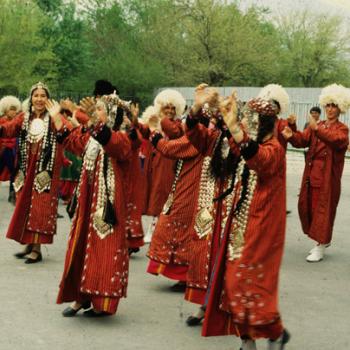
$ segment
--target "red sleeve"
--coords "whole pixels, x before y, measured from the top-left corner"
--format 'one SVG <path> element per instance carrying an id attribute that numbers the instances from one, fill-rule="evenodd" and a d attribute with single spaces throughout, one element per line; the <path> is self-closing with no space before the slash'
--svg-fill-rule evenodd
<path id="1" fill-rule="evenodd" d="M 133 136 L 129 135 L 131 142 L 131 146 L 133 150 L 135 150 L 141 147 L 142 141 L 142 136 L 139 130 L 138 129 L 134 129 L 132 133 Z"/>
<path id="2" fill-rule="evenodd" d="M 87 114 L 79 109 L 77 109 L 75 114 L 75 118 L 77 119 L 80 124 L 85 125 L 86 125 L 89 120 L 89 118 Z"/>
<path id="3" fill-rule="evenodd" d="M 139 122 L 137 126 L 137 127 L 143 138 L 148 140 L 150 136 L 150 130 L 148 126 L 143 124 Z"/>
<path id="4" fill-rule="evenodd" d="M 296 123 L 292 124 L 291 125 L 288 121 L 287 123 L 288 127 L 294 132 L 298 131 L 297 130 L 297 124 Z"/>
<path id="5" fill-rule="evenodd" d="M 161 120 L 161 125 L 162 129 L 166 136 L 170 139 L 175 139 L 181 137 L 184 133 L 183 125 L 182 124 L 180 120 L 172 120 L 166 117 Z"/>
<path id="6" fill-rule="evenodd" d="M 302 132 L 300 131 L 293 132 L 293 136 L 287 141 L 289 142 L 296 148 L 305 148 L 310 146 L 311 138 L 311 130 L 309 127 Z"/>
<path id="7" fill-rule="evenodd" d="M 127 160 L 130 156 L 131 150 L 131 142 L 128 135 L 126 133 L 118 131 L 112 131 L 111 136 L 108 142 L 104 147 L 105 150 L 107 154 L 113 158 L 117 159 L 119 161 L 123 161 Z"/>
<path id="8" fill-rule="evenodd" d="M 66 168 L 70 166 L 71 165 L 71 161 L 64 155 L 63 154 L 62 162 L 62 166 Z"/>
<path id="9" fill-rule="evenodd" d="M 83 128 L 84 127 L 80 126 L 71 131 L 68 136 L 64 139 L 63 144 L 64 148 L 70 152 L 75 154 L 79 156 L 82 156 L 85 150 L 87 142 L 88 142 L 90 135 L 88 132 L 83 132 Z"/>
<path id="10" fill-rule="evenodd" d="M 231 153 L 235 156 L 238 157 L 240 156 L 240 150 L 239 146 L 235 141 L 233 137 L 230 137 L 228 141 L 229 143 Z M 244 133 L 244 140 L 241 142 L 246 142 L 248 138 L 246 135 L 246 133 Z"/>
<path id="11" fill-rule="evenodd" d="M 327 128 L 320 126 L 318 128 L 315 132 L 316 136 L 322 141 L 333 149 L 338 150 L 346 149 L 349 143 L 349 130 L 347 126 L 343 124 L 341 124 L 341 126 L 337 128 Z"/>
<path id="12" fill-rule="evenodd" d="M 276 174 L 284 163 L 285 156 L 285 152 L 282 146 L 277 142 L 273 141 L 269 141 L 264 144 L 260 144 L 257 152 L 253 157 L 245 161 L 250 169 L 255 170 L 260 177 L 270 176 Z"/>
<path id="13" fill-rule="evenodd" d="M 187 137 L 186 135 L 174 140 L 168 140 L 163 139 L 159 140 L 156 147 L 159 152 L 166 157 L 172 159 L 189 159 L 194 157 L 198 155 L 199 153 L 198 149 L 194 147 Z"/>
<path id="14" fill-rule="evenodd" d="M 186 135 L 192 144 L 199 152 L 200 153 L 204 154 L 207 150 L 209 146 L 210 142 L 210 135 L 208 134 L 212 134 L 212 130 L 210 130 L 203 125 L 198 123 L 192 128 L 187 128 L 186 131 Z"/>
<path id="15" fill-rule="evenodd" d="M 17 137 L 19 136 L 23 121 L 24 121 L 24 113 L 20 113 L 20 114 L 16 116 L 13 120 L 3 123 L 5 124 L 0 125 L 0 137 L 6 138 L 10 138 Z"/>

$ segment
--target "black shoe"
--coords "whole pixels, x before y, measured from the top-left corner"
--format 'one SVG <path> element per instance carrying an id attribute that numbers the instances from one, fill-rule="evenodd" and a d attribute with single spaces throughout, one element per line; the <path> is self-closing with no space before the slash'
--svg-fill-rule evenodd
<path id="1" fill-rule="evenodd" d="M 33 250 L 31 251 L 37 253 L 37 257 L 33 259 L 33 258 L 28 257 L 25 261 L 24 263 L 27 264 L 32 264 L 42 261 L 42 256 L 41 252 L 35 251 Z"/>
<path id="2" fill-rule="evenodd" d="M 74 309 L 71 307 L 70 306 L 65 309 L 62 311 L 62 315 L 65 317 L 72 317 L 76 315 L 76 313 L 82 309 L 84 309 L 85 310 L 90 308 L 91 306 L 91 302 L 89 301 L 84 303 L 83 303 L 81 307 L 77 309 Z"/>
<path id="3" fill-rule="evenodd" d="M 286 210 L 286 215 L 292 214 L 290 213 L 293 211 L 289 210 Z"/>
<path id="4" fill-rule="evenodd" d="M 285 344 L 287 344 L 289 341 L 291 337 L 290 333 L 285 329 L 284 329 L 281 337 L 276 340 L 271 340 L 271 339 L 267 342 L 271 343 L 278 342 L 279 346 L 280 344 L 279 350 L 284 350 Z"/>
<path id="5" fill-rule="evenodd" d="M 140 248 L 128 248 L 128 252 L 130 257 L 133 253 L 136 253 L 140 251 Z"/>
<path id="6" fill-rule="evenodd" d="M 8 198 L 8 202 L 13 204 L 14 206 L 16 202 L 16 195 L 14 191 L 11 191 Z"/>
<path id="7" fill-rule="evenodd" d="M 27 255 L 31 253 L 32 249 L 32 244 L 28 244 L 23 252 L 19 252 L 14 254 L 15 257 L 19 259 L 21 259 L 25 257 Z"/>
<path id="8" fill-rule="evenodd" d="M 92 318 L 96 318 L 101 317 L 110 316 L 112 315 L 106 312 L 97 312 L 92 308 L 86 311 L 83 312 L 84 316 Z"/>
<path id="9" fill-rule="evenodd" d="M 57 212 L 57 217 L 58 219 L 63 218 L 64 218 L 64 216 L 58 213 Z"/>
<path id="10" fill-rule="evenodd" d="M 186 282 L 182 282 L 180 281 L 178 282 L 172 286 L 170 288 L 171 291 L 175 292 L 184 293 L 186 290 Z"/>
<path id="11" fill-rule="evenodd" d="M 192 315 L 187 318 L 186 323 L 189 326 L 195 326 L 200 325 L 202 321 L 204 318 L 204 316 L 200 317 L 192 316 Z"/>

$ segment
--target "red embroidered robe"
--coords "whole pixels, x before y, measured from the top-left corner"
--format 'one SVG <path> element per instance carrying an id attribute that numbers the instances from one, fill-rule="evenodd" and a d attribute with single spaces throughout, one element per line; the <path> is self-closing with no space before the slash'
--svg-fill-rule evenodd
<path id="1" fill-rule="evenodd" d="M 174 140 L 168 140 L 162 139 L 158 141 L 156 148 L 160 154 L 171 159 L 183 161 L 183 163 L 173 195 L 173 201 L 169 214 L 161 213 L 153 234 L 149 250 L 147 255 L 151 260 L 147 271 L 154 274 L 160 273 L 169 278 L 177 280 L 186 281 L 187 267 L 192 250 L 193 218 L 196 210 L 200 176 L 203 159 L 202 154 L 191 144 L 186 135 Z"/>
<path id="2" fill-rule="evenodd" d="M 146 191 L 144 208 L 143 212 L 145 215 L 156 216 L 160 214 L 171 189 L 175 174 L 174 169 L 175 165 L 175 161 L 163 156 L 150 144 L 145 155 L 144 172 L 146 179 Z M 183 135 L 183 128 L 180 120 L 171 120 L 168 118 L 164 118 L 161 122 L 162 129 L 167 138 L 171 139 L 175 139 Z M 141 124 L 139 124 L 139 129 L 144 138 L 148 139 L 150 133 L 148 127 Z"/>
<path id="3" fill-rule="evenodd" d="M 110 137 L 105 140 L 104 150 L 111 159 L 114 173 L 115 184 L 114 205 L 117 223 L 113 228 L 113 232 L 102 239 L 98 236 L 93 224 L 93 216 L 96 210 L 98 189 L 98 173 L 99 165 L 102 160 L 101 153 L 96 158 L 94 171 L 90 172 L 83 166 L 81 178 L 79 184 L 79 198 L 69 237 L 64 268 L 57 303 L 75 301 L 82 302 L 90 300 L 95 309 L 112 314 L 116 312 L 120 298 L 126 296 L 128 277 L 128 249 L 125 222 L 126 215 L 123 170 L 127 165 L 125 161 L 129 158 L 131 149 L 130 141 L 126 133 L 112 131 Z M 72 132 L 64 141 L 65 148 L 78 155 L 82 155 L 85 150 L 86 144 L 89 138 L 89 133 L 82 133 L 83 128 L 79 127 Z M 109 128 L 103 127 L 104 132 Z"/>
<path id="4" fill-rule="evenodd" d="M 128 240 L 129 248 L 138 248 L 144 245 L 143 238 L 144 235 L 141 220 L 145 194 L 144 179 L 144 175 L 141 169 L 141 163 L 139 154 L 142 141 L 142 136 L 138 130 L 134 129 L 130 134 L 131 146 L 131 153 L 125 167 L 123 167 L 126 190 L 126 208 L 127 212 L 126 223 L 126 228 L 128 236 Z"/>
<path id="5" fill-rule="evenodd" d="M 35 243 L 42 244 L 51 244 L 53 241 L 53 235 L 56 234 L 57 209 L 58 203 L 58 195 L 60 179 L 59 180 L 63 159 L 63 146 L 57 143 L 50 190 L 39 193 L 35 190 L 33 185 L 36 172 L 37 159 L 40 157 L 42 141 L 35 144 L 26 145 L 28 150 L 26 175 L 23 187 L 17 193 L 16 205 L 7 233 L 7 238 L 12 239 L 23 244 L 31 244 Z M 19 136 L 24 118 L 24 113 L 20 113 L 14 120 L 0 126 L 0 137 L 7 137 L 11 138 Z M 55 130 L 52 121 L 51 128 Z M 66 125 L 65 121 L 62 117 L 62 122 Z"/>
<path id="6" fill-rule="evenodd" d="M 237 201 L 236 197 L 227 222 L 211 286 L 207 310 L 201 335 L 212 336 L 234 334 L 238 336 L 248 336 L 254 339 L 261 337 L 265 338 L 276 339 L 281 335 L 283 328 L 278 307 L 278 283 L 280 266 L 284 249 L 286 214 L 286 180 L 285 151 L 275 137 L 258 146 L 258 152 L 246 162 L 249 169 L 255 170 L 257 177 L 257 184 L 250 205 L 246 229 L 242 235 L 233 230 L 236 219 L 234 212 Z M 239 188 L 242 182 L 237 182 L 234 194 L 240 193 Z"/>
<path id="7" fill-rule="evenodd" d="M 0 138 L 0 163 L 3 161 L 1 158 L 4 157 L 4 153 L 5 149 L 9 149 L 14 152 L 16 152 L 16 138 Z M 2 171 L 0 171 L 0 181 L 9 181 L 11 178 L 11 171 L 10 167 L 6 166 L 6 162 L 4 167 Z M 10 121 L 7 117 L 3 116 L 4 117 L 0 117 L 0 125 L 2 125 L 9 122 Z M 14 169 L 16 165 L 16 161 L 14 156 L 13 158 L 12 166 Z"/>
<path id="8" fill-rule="evenodd" d="M 337 208 L 341 192 L 341 178 L 343 170 L 346 150 L 349 143 L 349 131 L 347 126 L 339 121 L 327 125 L 326 121 L 321 121 L 318 125 L 318 131 L 313 131 L 308 127 L 304 132 L 295 132 L 290 140 L 291 144 L 295 147 L 301 148 L 310 147 L 306 155 L 306 162 L 303 176 L 298 204 L 299 215 L 302 227 L 304 233 L 317 242 L 323 244 L 331 243 L 334 222 Z"/>
<path id="9" fill-rule="evenodd" d="M 193 243 L 189 260 L 189 266 L 187 274 L 187 286 L 185 296 L 185 300 L 202 305 L 204 304 L 212 270 L 215 264 L 216 257 L 220 245 L 222 228 L 224 227 L 228 216 L 227 209 L 231 204 L 231 196 L 228 196 L 223 200 L 213 202 L 212 200 L 220 195 L 229 188 L 232 177 L 228 176 L 222 179 L 220 178 L 215 178 L 214 190 L 214 194 L 211 200 L 210 209 L 213 220 L 210 231 L 207 235 L 200 237 L 192 224 L 192 235 Z M 190 141 L 198 150 L 204 159 L 204 163 L 207 168 L 208 173 L 211 173 L 211 161 L 218 139 L 221 135 L 221 131 L 206 128 L 202 125 L 198 124 L 185 132 Z M 193 219 L 195 220 L 200 208 L 197 206 Z M 231 151 L 236 157 L 237 151 Z M 207 185 L 203 184 L 205 192 Z"/>

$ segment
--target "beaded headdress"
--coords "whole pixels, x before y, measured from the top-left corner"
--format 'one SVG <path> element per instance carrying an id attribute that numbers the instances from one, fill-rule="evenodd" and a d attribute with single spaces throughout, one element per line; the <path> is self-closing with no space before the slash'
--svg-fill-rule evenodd
<path id="1" fill-rule="evenodd" d="M 30 91 L 30 95 L 31 97 L 33 93 L 36 89 L 40 88 L 43 89 L 48 93 L 46 94 L 50 95 L 50 93 L 49 89 L 47 85 L 41 82 L 39 82 L 35 84 L 31 87 Z"/>
<path id="2" fill-rule="evenodd" d="M 268 101 L 261 98 L 255 98 L 251 100 L 247 102 L 247 104 L 249 108 L 260 115 L 265 116 L 276 116 L 278 109 L 277 105 L 272 101 Z"/>
<path id="3" fill-rule="evenodd" d="M 275 100 L 279 105 L 280 109 L 280 113 L 283 114 L 287 112 L 288 111 L 289 101 L 289 96 L 285 89 L 280 85 L 276 84 L 269 84 L 262 88 L 258 95 L 258 98 L 260 98 L 264 100 Z"/>
<path id="4" fill-rule="evenodd" d="M 256 142 L 259 128 L 259 115 L 264 116 L 272 116 L 270 117 L 276 116 L 278 111 L 278 107 L 272 100 L 268 101 L 264 100 L 260 98 L 254 98 L 246 103 L 242 110 L 241 119 L 246 118 L 246 122 L 247 132 L 250 137 Z"/>

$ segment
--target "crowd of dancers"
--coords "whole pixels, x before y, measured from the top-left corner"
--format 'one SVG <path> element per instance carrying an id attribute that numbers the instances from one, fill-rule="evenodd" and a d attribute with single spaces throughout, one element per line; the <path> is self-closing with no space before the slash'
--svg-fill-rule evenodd
<path id="1" fill-rule="evenodd" d="M 130 254 L 137 253 L 144 244 L 149 243 L 147 272 L 174 280 L 173 290 L 184 291 L 185 299 L 200 306 L 197 313 L 187 319 L 187 326 L 202 325 L 203 336 L 232 335 L 241 337 L 241 350 L 256 350 L 256 338 L 267 338 L 269 350 L 283 350 L 291 335 L 284 327 L 278 307 L 278 278 L 284 248 L 286 220 L 286 151 L 288 141 L 295 147 L 307 149 L 298 207 L 303 232 L 315 243 L 305 259 L 309 262 L 321 262 L 332 239 L 332 231 L 341 190 L 341 179 L 349 138 L 348 127 L 338 118 L 350 108 L 350 89 L 334 84 L 322 89 L 319 102 L 325 110 L 325 120 L 318 120 L 312 114 L 304 131 L 297 130 L 295 116 L 281 118 L 288 110 L 289 97 L 284 88 L 275 84 L 266 85 L 255 98 L 242 103 L 235 92 L 225 98 L 214 88 L 201 83 L 195 90 L 193 106 L 187 107 L 182 95 L 177 90 L 165 89 L 156 96 L 153 105 L 146 108 L 140 118 L 138 101 L 126 102 L 117 95 L 115 87 L 107 81 L 97 81 L 93 97 L 85 97 L 78 105 L 68 99 L 58 102 L 51 99 L 49 88 L 41 82 L 32 86 L 26 106 L 12 95 L 0 99 L 0 180 L 10 180 L 9 201 L 16 204 L 6 237 L 26 246 L 14 255 L 30 265 L 42 261 L 41 245 L 52 244 L 56 229 L 59 192 L 64 192 L 72 222 L 57 303 L 71 303 L 63 312 L 63 316 L 71 317 L 84 308 L 85 317 L 101 317 L 115 314 L 121 298 L 126 296 Z M 75 175 L 62 181 L 62 170 L 73 166 Z"/>

